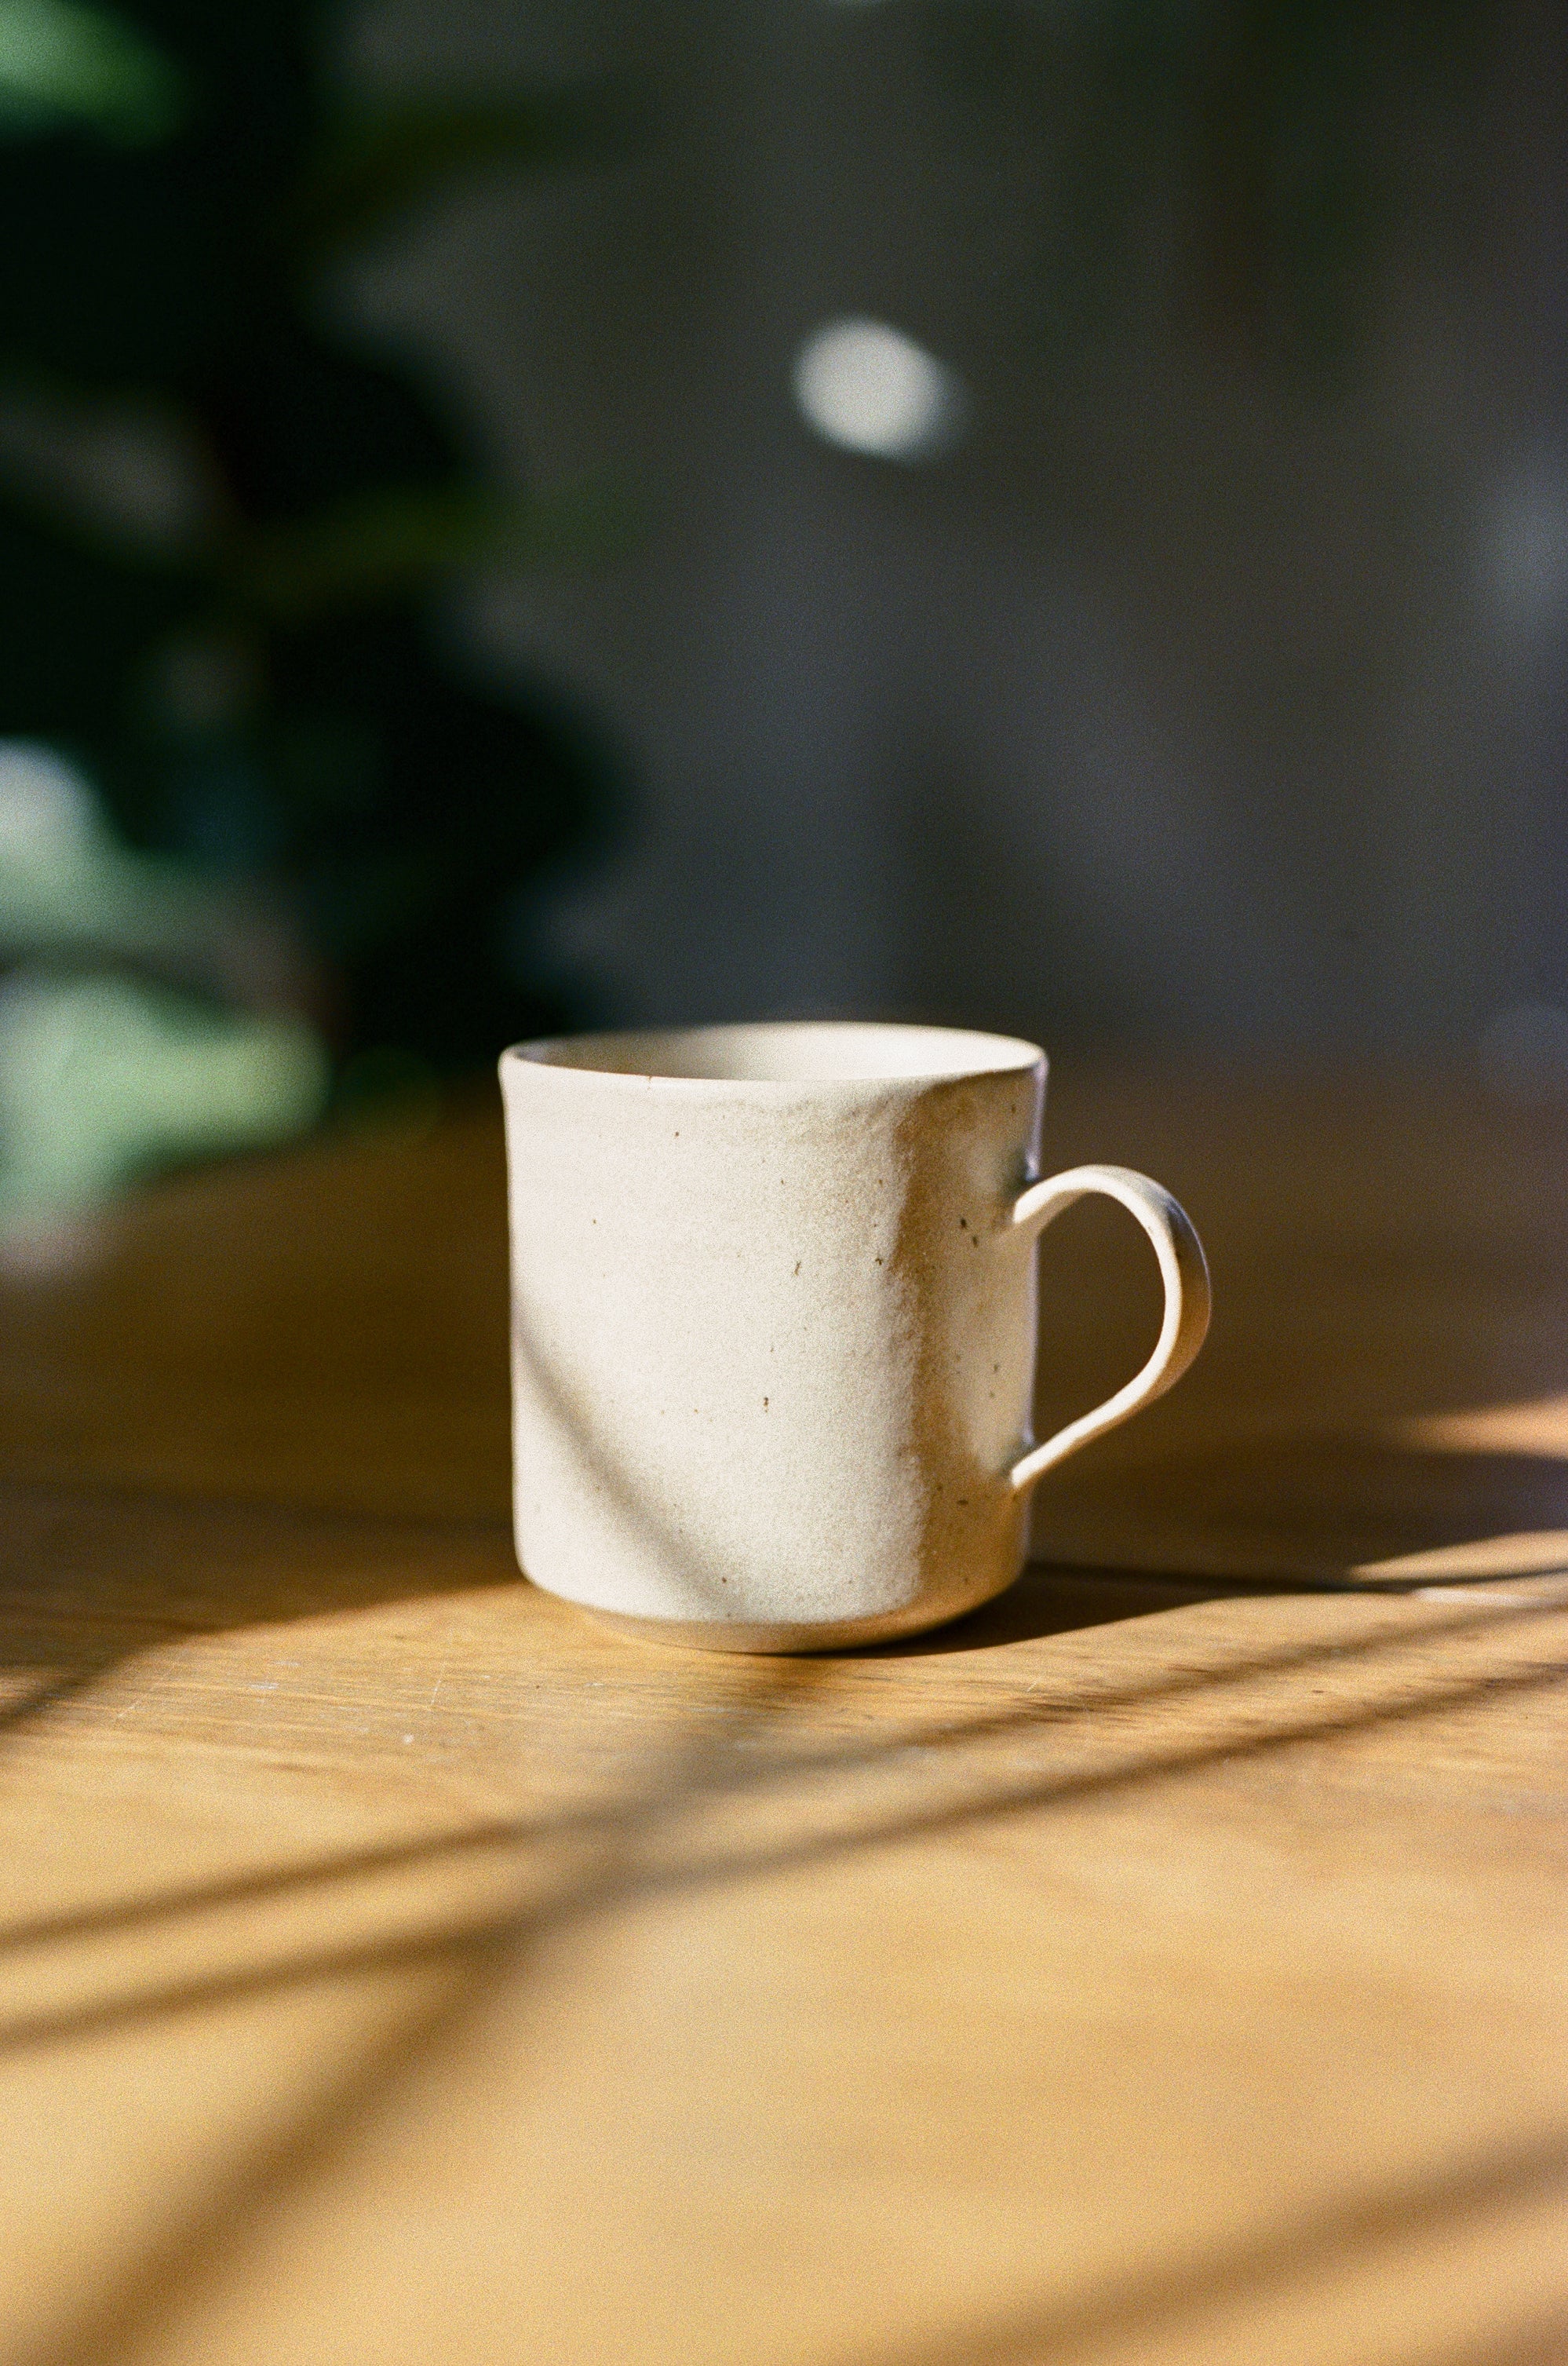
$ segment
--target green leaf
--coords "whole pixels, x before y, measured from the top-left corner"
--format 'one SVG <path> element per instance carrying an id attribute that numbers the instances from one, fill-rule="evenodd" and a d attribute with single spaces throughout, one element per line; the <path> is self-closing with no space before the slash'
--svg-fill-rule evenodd
<path id="1" fill-rule="evenodd" d="M 115 13 L 77 0 L 0 0 L 0 136 L 26 135 L 70 127 L 86 127 L 127 147 L 149 144 L 174 130 L 184 114 L 187 96 L 185 79 L 175 62 Z"/>
<path id="2" fill-rule="evenodd" d="M 222 493 L 197 421 L 167 397 L 134 389 L 108 392 L 74 386 L 54 375 L 17 370 L 0 361 L 0 502 L 104 556 L 129 563 L 174 566 L 201 561 L 217 538 L 223 508 Z"/>
<path id="3" fill-rule="evenodd" d="M 633 524 L 617 494 L 603 486 L 585 486 L 544 497 L 510 496 L 461 483 L 448 486 L 391 488 L 337 506 L 315 517 L 263 528 L 242 537 L 230 553 L 229 586 L 241 601 L 281 622 L 296 625 L 321 614 L 409 595 L 460 569 L 602 559 L 626 545 Z"/>

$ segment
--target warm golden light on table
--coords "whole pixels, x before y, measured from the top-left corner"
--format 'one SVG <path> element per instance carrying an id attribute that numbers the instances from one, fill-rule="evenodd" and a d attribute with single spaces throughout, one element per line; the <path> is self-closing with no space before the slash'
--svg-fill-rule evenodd
<path id="1" fill-rule="evenodd" d="M 652 1651 L 612 1639 L 517 1576 L 507 1530 L 504 1256 L 499 1128 L 489 1110 L 171 1183 L 134 1207 L 97 1272 L 6 1289 L 0 1324 L 6 1497 L 0 1821 L 8 1871 L 0 1935 L 0 2353 L 35 2366 L 85 2360 L 581 2361 L 581 2366 L 1450 2366 L 1547 2360 L 1568 2340 L 1568 1909 L 1561 1852 L 1568 1657 L 1568 1427 L 1562 1416 L 1568 1237 L 1557 1222 L 1568 1124 L 1475 1110 L 1450 1090 L 1102 1079 L 1066 1081 L 1047 1126 L 1057 1164 L 1117 1152 L 1168 1176 L 1206 1235 L 1216 1280 L 1213 1343 L 1182 1390 L 1041 1489 L 1037 1544 L 1054 1557 L 975 1622 L 898 1648 L 789 1663 Z M 1138 1353 L 1153 1301 L 1114 1212 L 1066 1219 L 1049 1238 L 1080 1320 L 1041 1424 L 1089 1401 Z"/>

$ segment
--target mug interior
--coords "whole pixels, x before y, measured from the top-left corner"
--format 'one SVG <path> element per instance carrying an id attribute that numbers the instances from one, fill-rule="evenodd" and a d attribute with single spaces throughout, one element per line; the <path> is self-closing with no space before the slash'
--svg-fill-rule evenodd
<path id="1" fill-rule="evenodd" d="M 614 1075 L 747 1083 L 785 1083 L 934 1078 L 1031 1069 L 1044 1057 L 1037 1046 L 1020 1039 L 956 1029 L 879 1022 L 807 1021 L 745 1024 L 679 1030 L 627 1031 L 543 1040 L 516 1046 L 513 1055 L 542 1065 Z"/>

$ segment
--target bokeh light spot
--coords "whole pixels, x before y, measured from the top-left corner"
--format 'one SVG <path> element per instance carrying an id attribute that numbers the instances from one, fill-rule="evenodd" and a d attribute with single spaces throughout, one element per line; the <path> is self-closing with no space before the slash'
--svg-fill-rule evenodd
<path id="1" fill-rule="evenodd" d="M 849 319 L 825 325 L 807 339 L 797 355 L 793 375 L 795 396 L 806 422 L 826 441 L 849 450 L 905 462 L 928 458 L 950 445 L 961 432 L 967 409 L 962 386 L 953 372 L 909 337 L 889 325 L 866 319 Z"/>

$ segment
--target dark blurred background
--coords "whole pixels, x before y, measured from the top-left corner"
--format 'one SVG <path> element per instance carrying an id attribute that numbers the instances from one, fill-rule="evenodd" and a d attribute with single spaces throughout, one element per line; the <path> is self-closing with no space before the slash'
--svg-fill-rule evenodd
<path id="1" fill-rule="evenodd" d="M 1568 17 L 1518 0 L 399 0 L 354 10 L 196 0 L 0 0 L 0 1216 L 24 1228 L 148 1166 L 426 1097 L 521 1033 L 562 1026 L 857 1010 L 1003 1027 L 1068 1045 L 1460 1058 L 1492 1089 L 1568 1091 Z"/>

